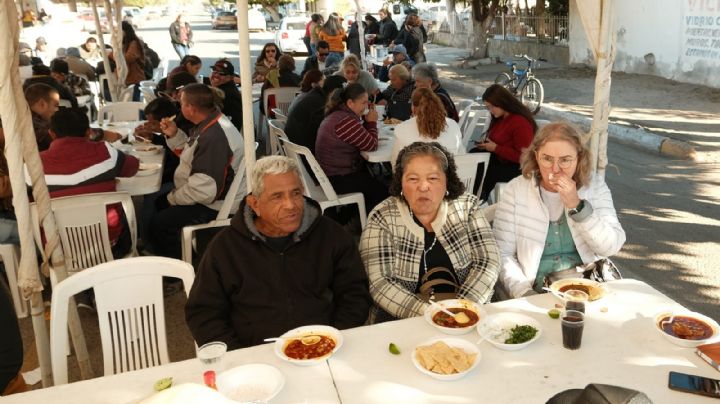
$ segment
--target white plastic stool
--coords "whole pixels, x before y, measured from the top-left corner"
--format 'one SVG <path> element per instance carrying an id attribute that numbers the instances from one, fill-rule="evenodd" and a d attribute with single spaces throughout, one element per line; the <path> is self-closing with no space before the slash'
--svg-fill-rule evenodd
<path id="1" fill-rule="evenodd" d="M 8 284 L 16 311 L 17 317 L 22 318 L 26 317 L 28 314 L 27 302 L 22 298 L 18 286 L 16 269 L 18 266 L 18 262 L 19 250 L 18 246 L 11 244 L 0 244 L 0 257 L 4 264 L 5 270 L 8 280 Z"/>

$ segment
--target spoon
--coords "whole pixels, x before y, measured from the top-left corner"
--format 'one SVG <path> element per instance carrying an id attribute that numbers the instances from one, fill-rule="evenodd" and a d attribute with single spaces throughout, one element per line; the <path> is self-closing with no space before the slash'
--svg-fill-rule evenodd
<path id="1" fill-rule="evenodd" d="M 314 335 L 310 334 L 312 335 L 307 335 L 299 337 L 285 338 L 280 337 L 270 338 L 264 339 L 264 342 L 272 342 L 280 340 L 300 340 L 303 345 L 312 345 L 316 344 L 321 341 L 321 335 Z"/>
<path id="2" fill-rule="evenodd" d="M 432 300 L 428 300 L 430 304 L 446 314 L 454 318 L 455 321 L 459 324 L 464 324 L 469 322 L 470 318 L 463 312 L 453 313 L 438 303 Z"/>
<path id="3" fill-rule="evenodd" d="M 561 298 L 561 299 L 568 300 L 564 292 L 556 291 L 548 287 L 543 287 L 542 289 L 552 294 Z"/>

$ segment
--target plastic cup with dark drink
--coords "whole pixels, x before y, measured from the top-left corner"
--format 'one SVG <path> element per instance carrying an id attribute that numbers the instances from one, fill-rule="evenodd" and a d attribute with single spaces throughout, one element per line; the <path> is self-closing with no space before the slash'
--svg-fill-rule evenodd
<path id="1" fill-rule="evenodd" d="M 563 346 L 568 349 L 574 350 L 580 348 L 581 344 L 582 336 L 584 325 L 584 313 L 576 310 L 566 310 L 563 314 L 561 321 L 563 341 Z"/>
<path id="2" fill-rule="evenodd" d="M 580 290 L 572 289 L 564 292 L 564 297 L 566 300 L 565 309 L 579 311 L 585 313 L 586 304 L 589 300 L 589 295 L 585 292 Z"/>

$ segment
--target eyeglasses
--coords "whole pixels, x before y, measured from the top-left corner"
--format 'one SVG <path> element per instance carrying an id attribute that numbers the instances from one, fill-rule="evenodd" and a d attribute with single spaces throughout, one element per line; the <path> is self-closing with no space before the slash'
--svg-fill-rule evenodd
<path id="1" fill-rule="evenodd" d="M 554 157 L 546 155 L 542 155 L 538 160 L 539 164 L 547 168 L 554 167 L 556 160 Z M 570 168 L 575 161 L 576 161 L 576 157 L 562 157 L 557 160 L 557 162 L 560 168 L 565 169 Z"/>
<path id="2" fill-rule="evenodd" d="M 264 52 L 267 53 L 276 53 L 276 50 L 274 49 L 268 49 Z"/>

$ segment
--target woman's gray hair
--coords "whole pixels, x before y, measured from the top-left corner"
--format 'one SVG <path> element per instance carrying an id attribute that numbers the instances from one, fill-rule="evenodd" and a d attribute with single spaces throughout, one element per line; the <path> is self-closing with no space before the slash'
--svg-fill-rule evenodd
<path id="1" fill-rule="evenodd" d="M 411 78 L 410 72 L 408 70 L 405 66 L 401 64 L 396 64 L 398 65 L 393 65 L 389 70 L 389 74 L 391 74 L 397 77 L 406 81 L 409 81 Z"/>
<path id="2" fill-rule="evenodd" d="M 278 175 L 288 173 L 295 173 L 300 178 L 300 172 L 297 164 L 295 160 L 291 158 L 283 156 L 268 156 L 258 159 L 251 174 L 252 189 L 251 194 L 258 199 L 264 190 L 264 182 L 263 180 L 265 175 Z"/>
<path id="3" fill-rule="evenodd" d="M 412 74 L 414 79 L 417 80 L 418 78 L 423 79 L 430 79 L 433 85 L 439 83 L 439 78 L 437 68 L 434 64 L 428 63 L 419 63 L 412 68 Z"/>

